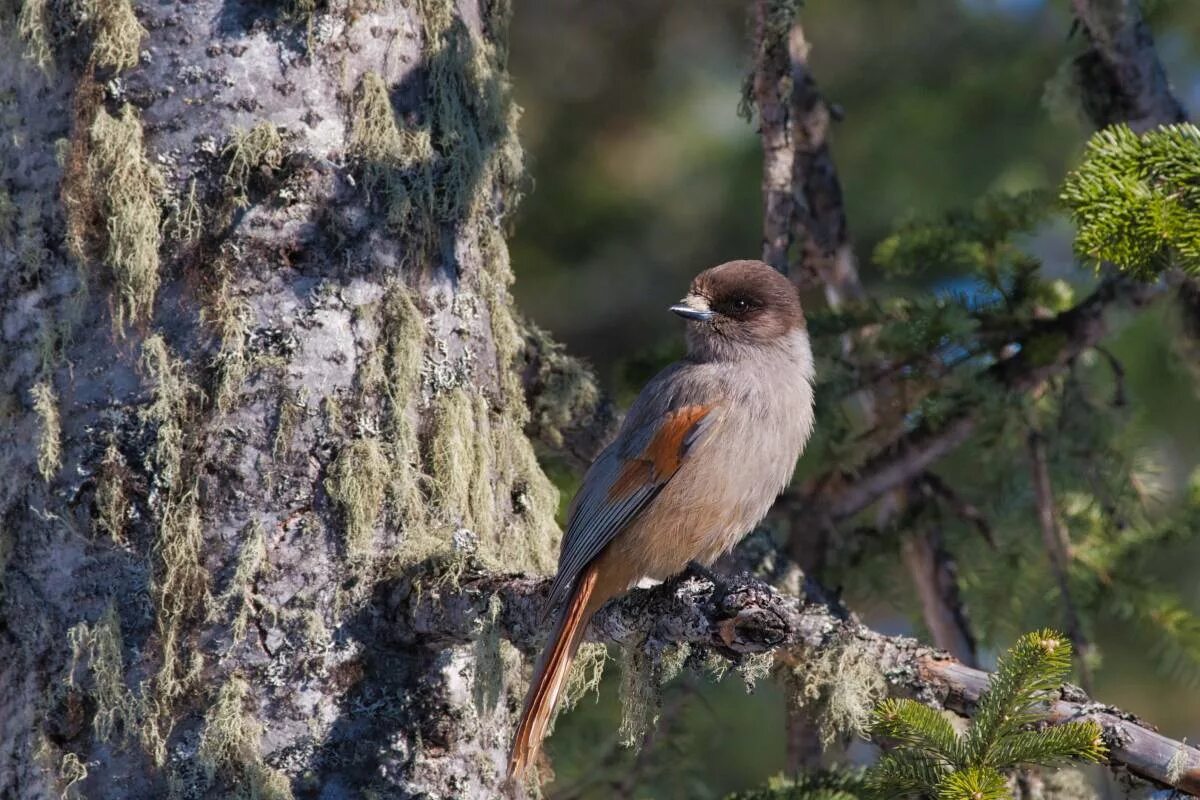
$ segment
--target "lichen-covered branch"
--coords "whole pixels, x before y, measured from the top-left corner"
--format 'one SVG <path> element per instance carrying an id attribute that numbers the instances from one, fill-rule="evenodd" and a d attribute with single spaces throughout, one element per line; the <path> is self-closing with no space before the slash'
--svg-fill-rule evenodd
<path id="1" fill-rule="evenodd" d="M 742 577 L 718 592 L 706 578 L 691 577 L 648 590 L 637 590 L 602 610 L 592 622 L 590 638 L 649 650 L 685 645 L 716 653 L 736 662 L 769 653 L 800 655 L 807 664 L 830 652 L 851 646 L 879 669 L 889 695 L 905 697 L 970 716 L 982 691 L 987 687 L 988 673 L 965 665 L 945 653 L 907 637 L 883 635 L 866 627 L 833 604 L 807 601 L 781 593 L 757 580 Z M 399 644 L 436 648 L 472 642 L 495 597 L 502 603 L 496 622 L 503 636 L 524 652 L 534 652 L 543 642 L 547 628 L 539 620 L 550 581 L 519 576 L 483 575 L 463 578 L 458 586 L 413 591 L 408 583 L 394 588 L 387 609 Z M 1052 722 L 1092 719 L 1101 725 L 1111 764 L 1152 783 L 1192 794 L 1200 794 L 1200 750 L 1162 735 L 1141 720 L 1114 707 L 1090 700 L 1080 689 L 1066 685 L 1049 711 Z"/>

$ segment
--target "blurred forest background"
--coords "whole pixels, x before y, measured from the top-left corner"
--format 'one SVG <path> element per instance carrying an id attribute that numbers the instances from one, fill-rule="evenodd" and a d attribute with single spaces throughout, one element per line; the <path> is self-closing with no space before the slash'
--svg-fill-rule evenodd
<path id="1" fill-rule="evenodd" d="M 699 3 L 662 0 L 528 0 L 517 3 L 512 25 L 511 67 L 532 184 L 521 207 L 511 245 L 521 311 L 595 366 L 604 388 L 625 404 L 653 371 L 680 352 L 682 327 L 665 309 L 700 269 L 734 258 L 759 256 L 761 155 L 755 128 L 737 114 L 742 81 L 750 65 L 745 3 L 738 0 Z M 974 283 L 960 275 L 926 272 L 900 280 L 882 275 L 870 258 L 877 244 L 900 224 L 968 206 L 989 191 L 1057 190 L 1090 134 L 1065 76 L 1069 60 L 1079 49 L 1065 0 L 808 0 L 801 17 L 812 50 L 810 63 L 826 97 L 844 113 L 832 136 L 852 237 L 865 281 L 876 297 L 971 291 Z M 561 719 L 549 746 L 558 776 L 547 795 L 563 799 L 613 796 L 600 772 L 638 774 L 628 797 L 709 798 L 759 784 L 785 767 L 783 695 L 764 681 L 749 698 L 734 675 L 718 684 L 685 674 L 668 692 L 663 723 L 670 731 L 639 755 L 616 748 L 618 669 L 610 669 L 597 702 L 588 701 Z M 1174 344 L 1178 321 L 1170 309 L 1160 305 L 1130 324 L 1117 324 L 1107 347 L 1125 368 L 1129 403 L 1119 423 L 1144 463 L 1141 475 L 1164 510 L 1191 502 L 1191 479 L 1200 459 L 1200 430 L 1194 378 Z M 1098 654 L 1093 695 L 1152 720 L 1172 737 L 1200 738 L 1200 668 L 1121 611 L 1119 601 L 1089 619 Z M 987 575 L 996 558 L 967 530 L 949 540 L 959 559 L 961 584 L 986 664 L 1021 631 L 1062 622 L 1054 591 L 997 585 Z M 835 566 L 824 582 L 842 588 L 849 605 L 877 629 L 926 636 L 908 573 L 900 566 L 899 539 L 874 543 L 870 554 Z M 1192 111 L 1200 107 L 1200 1 L 1160 0 L 1146 9 L 1178 98 Z M 1200 612 L 1197 545 L 1165 543 L 1135 564 L 1148 583 L 1176 593 L 1190 610 Z M 1072 258 L 1068 226 L 1050 224 L 1024 243 L 1044 261 L 1046 273 L 1082 288 L 1095 278 Z M 983 500 L 995 481 L 976 451 L 940 467 L 966 499 Z M 1038 540 L 1036 521 L 1028 509 L 991 522 L 1004 541 Z M 1008 567 L 1045 576 L 1044 553 L 1001 547 Z M 1200 633 L 1185 627 L 1177 635 L 1192 642 L 1200 653 Z M 562 469 L 564 493 L 575 489 Z"/>

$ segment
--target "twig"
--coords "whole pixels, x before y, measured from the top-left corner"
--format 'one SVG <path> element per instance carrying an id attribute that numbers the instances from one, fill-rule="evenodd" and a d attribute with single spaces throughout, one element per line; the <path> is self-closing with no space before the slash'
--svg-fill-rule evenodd
<path id="1" fill-rule="evenodd" d="M 1059 591 L 1068 635 L 1073 643 L 1083 685 L 1089 693 L 1093 684 L 1089 660 L 1092 647 L 1084 632 L 1070 589 L 1069 572 L 1071 557 L 1071 549 L 1067 531 L 1058 517 L 1049 471 L 1044 441 L 1036 430 L 1031 430 L 1028 437 L 1028 446 L 1037 517 L 1043 541 Z"/>
<path id="2" fill-rule="evenodd" d="M 976 641 L 970 628 L 957 580 L 957 564 L 945 547 L 939 522 L 925 522 L 918 530 L 905 536 L 901 543 L 901 554 L 915 585 L 922 609 L 923 617 L 935 644 L 969 666 L 977 666 Z"/>

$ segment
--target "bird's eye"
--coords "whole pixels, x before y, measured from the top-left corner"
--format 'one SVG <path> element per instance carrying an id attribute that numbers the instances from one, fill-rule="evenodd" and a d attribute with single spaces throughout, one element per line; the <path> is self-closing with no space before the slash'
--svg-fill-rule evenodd
<path id="1" fill-rule="evenodd" d="M 741 314 L 750 310 L 751 306 L 750 301 L 743 297 L 736 297 L 727 302 L 726 306 L 729 313 L 736 314 Z"/>

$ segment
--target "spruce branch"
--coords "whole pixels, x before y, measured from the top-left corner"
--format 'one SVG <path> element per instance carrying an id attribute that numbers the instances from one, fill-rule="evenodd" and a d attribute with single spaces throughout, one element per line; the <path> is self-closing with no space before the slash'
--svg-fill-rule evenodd
<path id="1" fill-rule="evenodd" d="M 1094 720 L 1068 723 L 1044 729 L 1033 727 L 1043 721 L 1070 667 L 1070 644 L 1054 631 L 1044 630 L 1024 635 L 1000 660 L 977 704 L 968 732 L 960 736 L 940 713 L 910 699 L 887 699 L 876 706 L 871 734 L 898 746 L 866 776 L 877 797 L 934 796 L 942 800 L 972 800 L 1010 797 L 1003 771 L 1031 763 L 1050 764 L 1074 758 L 1092 761 L 1100 760 L 1105 751 L 1100 725 Z"/>

